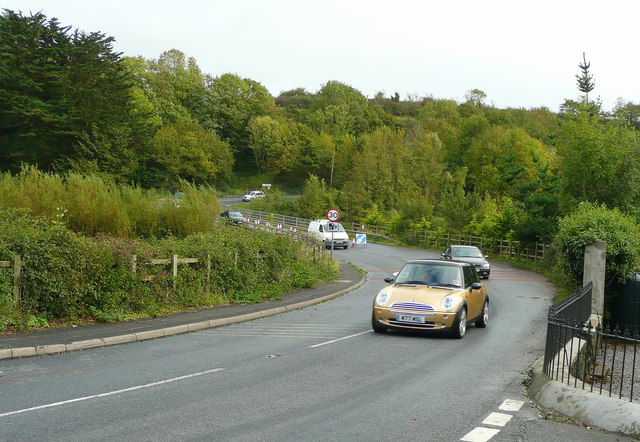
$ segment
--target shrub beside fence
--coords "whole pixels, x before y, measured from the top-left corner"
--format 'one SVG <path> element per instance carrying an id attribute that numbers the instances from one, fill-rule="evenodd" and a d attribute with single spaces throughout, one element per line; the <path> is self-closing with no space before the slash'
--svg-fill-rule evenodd
<path id="1" fill-rule="evenodd" d="M 131 258 L 131 271 L 134 275 L 138 275 L 142 281 L 150 282 L 166 275 L 170 277 L 172 281 L 172 287 L 175 292 L 177 283 L 179 264 L 204 264 L 206 271 L 206 291 L 210 290 L 212 270 L 212 263 L 211 256 L 207 255 L 206 259 L 192 258 L 179 258 L 177 254 L 172 255 L 171 258 L 156 258 L 144 261 L 139 261 L 138 256 L 134 254 Z M 22 259 L 20 255 L 17 255 L 11 260 L 0 261 L 0 269 L 13 269 L 13 301 L 15 305 L 20 305 L 21 281 L 21 276 L 26 263 Z M 313 261 L 325 257 L 326 253 L 325 248 L 321 242 L 317 241 L 314 237 L 292 230 L 284 230 L 282 234 L 292 235 L 298 240 L 306 243 L 313 248 Z M 156 272 L 140 271 L 141 267 L 149 265 L 169 267 L 171 272 Z M 235 266 L 237 266 L 239 257 L 237 250 L 235 253 Z"/>

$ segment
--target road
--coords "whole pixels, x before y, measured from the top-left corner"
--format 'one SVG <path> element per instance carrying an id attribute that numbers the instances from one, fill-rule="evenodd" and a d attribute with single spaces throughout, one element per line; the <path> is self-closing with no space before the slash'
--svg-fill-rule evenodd
<path id="1" fill-rule="evenodd" d="M 486 283 L 492 302 L 491 320 L 486 330 L 471 326 L 463 340 L 398 333 L 374 334 L 370 327 L 371 303 L 376 293 L 385 285 L 383 278 L 398 270 L 406 259 L 438 256 L 435 252 L 373 244 L 333 252 L 337 258 L 350 260 L 369 273 L 365 285 L 337 299 L 308 308 L 250 322 L 156 340 L 50 356 L 0 362 L 0 440 L 62 440 L 66 441 L 109 440 L 164 441 L 183 440 L 294 441 L 487 440 L 487 430 L 495 441 L 535 441 L 626 440 L 608 433 L 541 419 L 541 413 L 523 396 L 528 367 L 543 354 L 546 312 L 554 290 L 548 282 L 536 274 L 493 263 L 492 278 Z M 482 424 L 489 417 L 495 425 Z"/>

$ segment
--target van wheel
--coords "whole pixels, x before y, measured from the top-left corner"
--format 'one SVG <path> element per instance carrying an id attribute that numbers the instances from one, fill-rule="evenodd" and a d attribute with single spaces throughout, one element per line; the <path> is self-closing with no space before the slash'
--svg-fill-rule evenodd
<path id="1" fill-rule="evenodd" d="M 345 247 L 344 248 L 345 250 L 348 249 L 348 244 L 343 246 Z"/>

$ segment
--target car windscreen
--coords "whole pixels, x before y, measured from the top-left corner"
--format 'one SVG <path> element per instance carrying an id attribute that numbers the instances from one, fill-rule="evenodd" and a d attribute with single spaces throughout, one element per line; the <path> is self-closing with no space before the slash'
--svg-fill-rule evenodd
<path id="1" fill-rule="evenodd" d="M 462 287 L 461 274 L 459 267 L 455 266 L 447 266 L 428 263 L 407 263 L 398 274 L 394 284 L 414 284 L 435 285 L 457 287 Z"/>
<path id="2" fill-rule="evenodd" d="M 453 249 L 453 256 L 456 257 L 477 258 L 481 258 L 484 256 L 478 248 L 474 247 L 458 247 Z"/>
<path id="3" fill-rule="evenodd" d="M 242 217 L 243 215 L 239 212 L 229 212 L 229 216 L 234 217 Z"/>

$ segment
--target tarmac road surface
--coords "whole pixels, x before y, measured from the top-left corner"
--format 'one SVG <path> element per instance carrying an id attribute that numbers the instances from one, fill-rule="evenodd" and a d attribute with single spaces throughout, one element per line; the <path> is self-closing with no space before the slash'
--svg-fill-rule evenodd
<path id="1" fill-rule="evenodd" d="M 541 276 L 493 262 L 492 277 L 486 283 L 492 301 L 490 324 L 485 330 L 470 326 L 464 339 L 398 333 L 374 334 L 370 327 L 371 303 L 376 293 L 386 285 L 382 279 L 400 268 L 406 259 L 436 257 L 438 253 L 408 248 L 371 244 L 334 252 L 337 258 L 349 260 L 368 272 L 366 284 L 330 301 L 269 317 L 152 340 L 39 357 L 0 360 L 0 440 L 150 440 L 373 441 L 402 440 L 536 441 L 625 440 L 617 435 L 539 418 L 543 414 L 524 397 L 524 385 L 529 367 L 543 354 L 546 312 L 555 289 Z"/>

